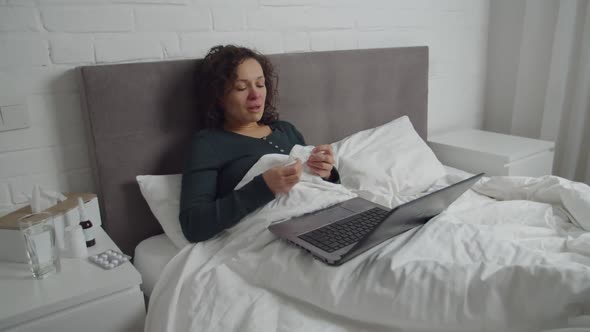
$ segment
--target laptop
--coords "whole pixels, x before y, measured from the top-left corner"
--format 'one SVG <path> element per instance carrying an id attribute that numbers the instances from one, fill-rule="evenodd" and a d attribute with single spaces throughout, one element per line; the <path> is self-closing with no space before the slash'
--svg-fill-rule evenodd
<path id="1" fill-rule="evenodd" d="M 481 178 L 485 173 L 481 173 L 390 209 L 359 197 L 351 199 L 321 210 L 271 225 L 267 228 L 275 235 L 309 252 L 316 258 L 330 265 L 340 265 L 387 240 L 425 223 L 442 212 Z"/>

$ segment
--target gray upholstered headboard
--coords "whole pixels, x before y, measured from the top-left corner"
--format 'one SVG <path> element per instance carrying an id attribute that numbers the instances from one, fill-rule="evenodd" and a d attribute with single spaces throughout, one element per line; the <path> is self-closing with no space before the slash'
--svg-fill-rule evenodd
<path id="1" fill-rule="evenodd" d="M 162 232 L 161 228 L 141 195 L 135 176 L 141 174 L 168 174 L 181 172 L 189 139 L 198 128 L 194 92 L 194 77 L 198 59 L 156 62 L 91 66 L 81 67 L 79 71 L 83 104 L 89 125 L 91 151 L 105 230 L 125 253 L 132 254 L 136 245 L 144 239 Z M 399 116 L 408 115 L 419 134 L 427 138 L 428 47 L 399 48 L 337 51 L 271 55 L 279 76 L 279 93 L 278 108 L 281 118 L 295 123 L 310 144 L 331 143 L 357 131 L 385 123 Z"/>

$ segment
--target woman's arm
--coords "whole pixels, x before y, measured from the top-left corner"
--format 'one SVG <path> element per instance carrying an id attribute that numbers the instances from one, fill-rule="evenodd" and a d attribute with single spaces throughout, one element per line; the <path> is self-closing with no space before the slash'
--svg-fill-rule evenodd
<path id="1" fill-rule="evenodd" d="M 222 231 L 234 225 L 246 215 L 274 199 L 274 195 L 265 182 L 261 175 L 256 177 L 249 183 L 240 189 L 235 190 L 223 197 L 217 197 L 217 186 L 218 170 L 221 165 L 213 150 L 203 140 L 196 137 L 191 150 L 191 155 L 182 178 L 181 203 L 179 220 L 184 234 L 189 242 L 198 242 L 208 240 Z"/>

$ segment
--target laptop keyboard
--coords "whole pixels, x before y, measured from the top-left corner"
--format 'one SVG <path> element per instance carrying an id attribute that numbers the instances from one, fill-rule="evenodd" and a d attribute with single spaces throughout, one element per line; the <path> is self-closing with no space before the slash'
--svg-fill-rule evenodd
<path id="1" fill-rule="evenodd" d="M 327 252 L 332 252 L 345 247 L 360 240 L 374 228 L 387 214 L 389 211 L 376 207 L 338 222 L 333 223 L 299 236 L 303 240 L 310 243 L 319 248 Z"/>

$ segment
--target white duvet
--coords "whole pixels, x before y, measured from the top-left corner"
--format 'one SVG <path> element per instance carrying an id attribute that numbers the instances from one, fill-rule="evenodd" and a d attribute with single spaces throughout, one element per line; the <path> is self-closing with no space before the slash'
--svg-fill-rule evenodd
<path id="1" fill-rule="evenodd" d="M 579 226 L 587 225 L 590 206 L 585 200 L 590 193 L 590 187 L 553 177 L 539 178 L 494 178 L 482 180 L 462 196 L 446 211 L 424 225 L 385 242 L 339 267 L 332 267 L 315 260 L 308 254 L 277 239 L 266 229 L 270 224 L 359 195 L 392 207 L 419 195 L 411 190 L 400 190 L 386 181 L 376 182 L 371 187 L 334 185 L 308 174 L 286 195 L 282 195 L 219 236 L 205 242 L 184 247 L 165 268 L 151 296 L 146 323 L 146 331 L 441 331 L 590 331 L 590 234 Z M 288 163 L 287 156 L 269 155 L 260 160 L 246 176 L 243 182 L 274 165 Z M 431 191 L 464 178 L 468 175 L 460 173 L 442 176 L 426 190 Z M 342 184 L 355 183 L 354 171 L 347 171 Z M 427 174 L 439 174 L 434 169 Z"/>
<path id="2" fill-rule="evenodd" d="M 469 191 L 445 212 L 425 225 L 391 240 L 339 267 L 327 266 L 307 254 L 276 239 L 266 228 L 272 222 L 348 198 L 354 195 L 338 185 L 309 181 L 297 185 L 293 194 L 280 197 L 221 236 L 207 242 L 185 247 L 167 266 L 152 295 L 146 325 L 146 331 L 395 331 L 534 331 L 561 327 L 584 326 L 590 330 L 590 320 L 584 317 L 590 310 L 590 234 L 570 223 L 558 207 L 536 202 L 534 196 L 524 200 L 498 201 Z M 502 178 L 502 191 L 513 192 L 523 188 L 520 179 Z M 493 191 L 498 197 L 501 193 L 493 178 L 489 184 L 478 184 L 475 189 L 481 192 Z M 448 176 L 435 183 L 433 189 L 457 180 L 459 176 Z"/>

